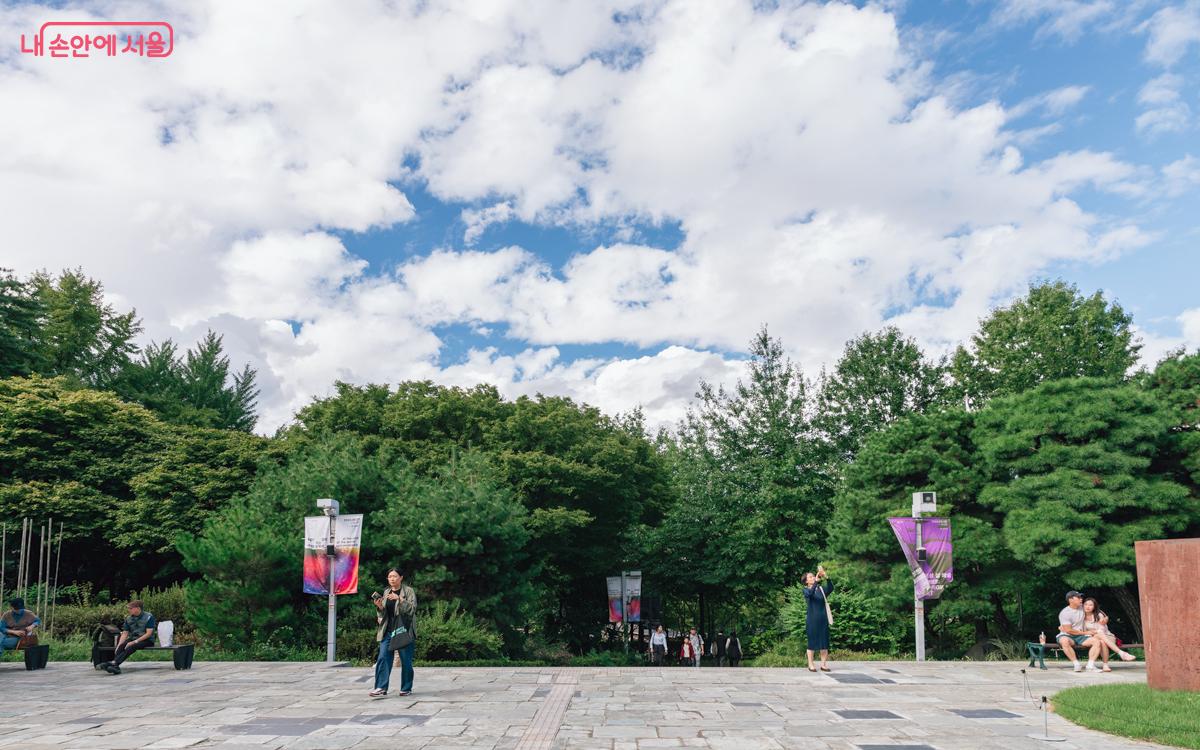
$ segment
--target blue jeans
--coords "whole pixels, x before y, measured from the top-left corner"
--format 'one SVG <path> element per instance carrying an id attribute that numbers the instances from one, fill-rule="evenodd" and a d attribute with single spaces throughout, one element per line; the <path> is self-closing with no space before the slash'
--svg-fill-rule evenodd
<path id="1" fill-rule="evenodd" d="M 19 639 L 17 636 L 6 636 L 0 639 L 0 656 L 2 656 L 5 650 L 14 649 L 18 645 Z"/>
<path id="2" fill-rule="evenodd" d="M 379 642 L 379 653 L 375 669 L 375 688 L 384 690 L 388 690 L 394 658 L 394 654 L 399 653 L 401 660 L 401 692 L 410 692 L 413 686 L 414 674 L 413 663 L 414 643 L 397 650 L 389 649 L 387 640 Z"/>

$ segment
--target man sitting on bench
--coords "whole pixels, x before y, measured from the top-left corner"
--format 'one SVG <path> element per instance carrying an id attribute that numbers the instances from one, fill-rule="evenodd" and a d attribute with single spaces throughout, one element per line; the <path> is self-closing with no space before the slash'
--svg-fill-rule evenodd
<path id="1" fill-rule="evenodd" d="M 1086 670 L 1090 672 L 1100 671 L 1095 665 L 1095 661 L 1101 650 L 1101 641 L 1085 628 L 1085 614 L 1082 604 L 1083 598 L 1080 592 L 1072 590 L 1065 595 L 1069 605 L 1060 611 L 1058 640 L 1064 652 L 1073 663 L 1075 672 L 1081 672 L 1082 668 L 1075 653 L 1075 646 L 1088 648 L 1088 661 Z"/>
<path id="2" fill-rule="evenodd" d="M 157 624 L 153 614 L 144 611 L 142 600 L 132 600 L 128 605 L 129 614 L 123 622 L 120 635 L 115 648 L 113 660 L 98 665 L 113 676 L 121 673 L 120 664 L 136 651 L 152 645 Z"/>
<path id="3" fill-rule="evenodd" d="M 12 609 L 0 616 L 0 657 L 6 650 L 17 648 L 21 641 L 34 635 L 35 628 L 40 624 L 40 620 L 33 611 L 25 609 L 23 598 L 15 597 L 10 602 Z M 32 638 L 32 643 L 36 644 L 36 638 Z"/>

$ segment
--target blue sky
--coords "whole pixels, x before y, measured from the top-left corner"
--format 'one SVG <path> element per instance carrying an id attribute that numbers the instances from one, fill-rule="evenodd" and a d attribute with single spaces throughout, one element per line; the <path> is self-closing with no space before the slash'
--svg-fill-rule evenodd
<path id="1" fill-rule="evenodd" d="M 193 340 L 209 328 L 223 334 L 233 357 L 257 367 L 263 387 L 261 430 L 270 431 L 335 381 L 386 382 L 423 377 L 451 385 L 491 382 L 507 395 L 562 393 L 617 413 L 642 405 L 652 425 L 670 425 L 684 413 L 700 381 L 731 384 L 743 371 L 746 342 L 767 324 L 809 374 L 833 362 L 848 337 L 894 324 L 937 355 L 968 339 L 978 319 L 1040 279 L 1062 278 L 1117 300 L 1135 315 L 1148 361 L 1177 346 L 1200 347 L 1198 198 L 1200 194 L 1200 0 L 940 0 L 846 3 L 721 0 L 471 0 L 399 6 L 373 3 L 254 4 L 209 0 L 195 3 L 146 3 L 141 11 L 174 24 L 177 50 L 166 60 L 48 60 L 15 53 L 15 40 L 47 21 L 128 16 L 129 4 L 10 4 L 0 9 L 0 32 L 14 47 L 0 51 L 0 96 L 23 114 L 0 125 L 0 198 L 11 210 L 5 264 L 18 270 L 82 266 L 103 281 L 114 303 L 138 308 L 149 339 Z"/>

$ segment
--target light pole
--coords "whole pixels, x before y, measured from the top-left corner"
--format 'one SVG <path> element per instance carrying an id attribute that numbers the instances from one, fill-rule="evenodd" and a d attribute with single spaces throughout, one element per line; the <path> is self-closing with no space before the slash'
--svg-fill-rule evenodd
<path id="1" fill-rule="evenodd" d="M 337 618 L 336 603 L 336 521 L 339 511 L 339 502 L 334 499 L 325 498 L 316 500 L 317 507 L 329 520 L 328 526 L 329 530 L 326 551 L 329 563 L 328 600 L 327 627 L 327 652 L 326 663 L 331 664 L 335 662 L 336 640 L 336 622 Z"/>

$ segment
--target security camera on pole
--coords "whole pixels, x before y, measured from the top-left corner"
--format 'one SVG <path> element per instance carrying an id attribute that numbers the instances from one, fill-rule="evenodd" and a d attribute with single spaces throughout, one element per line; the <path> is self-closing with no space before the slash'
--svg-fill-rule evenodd
<path id="1" fill-rule="evenodd" d="M 912 514 L 911 518 L 893 517 L 888 519 L 901 545 L 913 575 L 916 660 L 922 663 L 925 659 L 925 600 L 938 598 L 947 583 L 953 580 L 951 532 L 949 518 L 923 517 L 924 513 L 935 513 L 937 509 L 936 493 L 929 491 L 919 491 L 912 494 Z"/>

